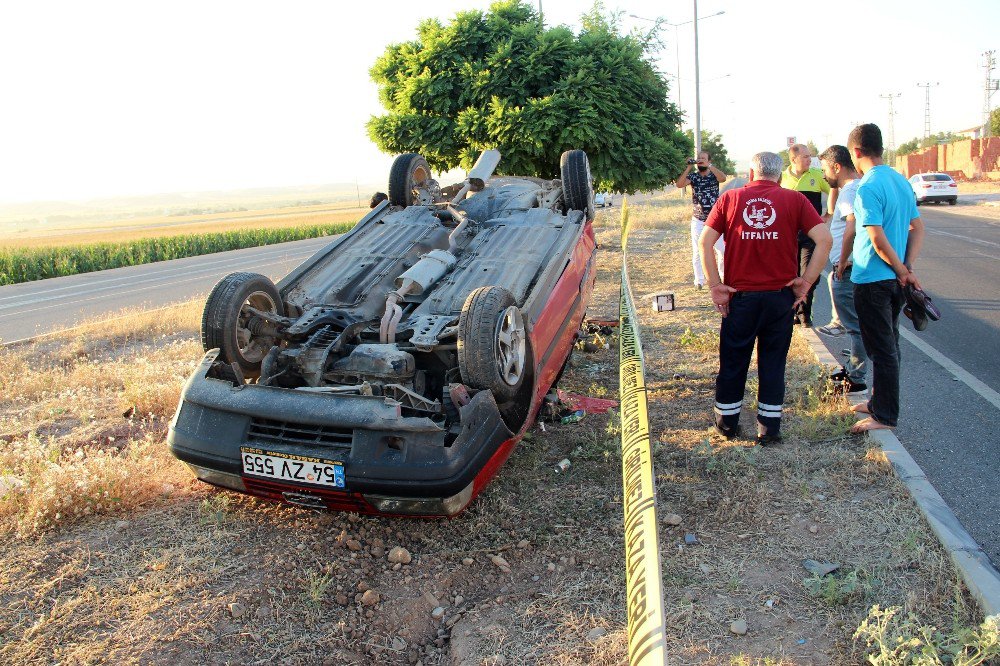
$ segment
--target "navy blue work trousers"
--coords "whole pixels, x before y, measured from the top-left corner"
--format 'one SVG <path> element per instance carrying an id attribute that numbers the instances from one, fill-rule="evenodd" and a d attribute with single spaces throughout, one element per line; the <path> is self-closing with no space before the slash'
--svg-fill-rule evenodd
<path id="1" fill-rule="evenodd" d="M 794 295 L 789 287 L 776 291 L 736 292 L 729 303 L 729 313 L 722 321 L 720 332 L 720 367 L 716 382 L 715 412 L 717 425 L 725 433 L 734 432 L 739 421 L 749 366 L 755 344 L 758 357 L 758 434 L 779 435 L 785 389 L 785 367 L 792 334 Z"/>

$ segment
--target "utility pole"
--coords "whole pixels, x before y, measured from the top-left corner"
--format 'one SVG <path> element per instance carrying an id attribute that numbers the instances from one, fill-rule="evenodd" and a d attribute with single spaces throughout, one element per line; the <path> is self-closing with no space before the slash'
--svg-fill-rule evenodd
<path id="1" fill-rule="evenodd" d="M 691 20 L 675 23 L 660 19 L 656 20 L 629 13 L 629 17 L 654 23 L 661 23 L 675 28 L 675 38 L 676 72 L 675 77 L 677 92 L 677 104 L 679 109 L 683 109 L 681 90 L 680 60 L 679 57 L 680 52 L 679 45 L 679 27 L 696 21 Z M 725 14 L 724 9 L 715 13 L 705 16 L 697 17 L 697 20 L 703 20 Z M 697 65 L 697 39 L 696 37 L 695 45 L 696 67 Z M 696 81 L 698 73 L 696 69 Z"/>
<path id="2" fill-rule="evenodd" d="M 694 130 L 695 158 L 697 159 L 701 151 L 701 127 L 700 104 L 700 84 L 699 61 L 698 22 L 698 1 L 694 0 L 694 15 L 693 24 L 694 28 L 695 74 L 695 126 Z"/>
<path id="3" fill-rule="evenodd" d="M 894 126 L 894 118 L 895 114 L 894 109 L 894 104 L 893 99 L 901 96 L 901 93 L 888 93 L 880 95 L 880 98 L 888 100 L 889 109 L 888 110 L 888 119 L 889 137 L 888 150 L 892 151 L 895 149 Z"/>
<path id="4" fill-rule="evenodd" d="M 992 78 L 992 72 L 996 65 L 995 55 L 995 50 L 990 50 L 983 53 L 985 60 L 984 67 L 986 70 L 984 93 L 984 122 L 982 136 L 987 137 L 991 135 L 991 100 L 992 96 L 1000 86 L 1000 81 Z"/>
<path id="5" fill-rule="evenodd" d="M 917 84 L 917 86 L 925 88 L 925 111 L 924 134 L 924 138 L 930 137 L 930 89 L 939 85 L 939 82 L 932 83 L 928 82 L 923 84 Z"/>

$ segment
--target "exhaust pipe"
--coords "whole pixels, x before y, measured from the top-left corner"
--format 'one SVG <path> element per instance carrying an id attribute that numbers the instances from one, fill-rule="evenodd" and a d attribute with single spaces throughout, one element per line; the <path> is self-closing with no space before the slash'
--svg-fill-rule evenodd
<path id="1" fill-rule="evenodd" d="M 485 188 L 485 183 L 493 174 L 501 159 L 501 153 L 495 149 L 490 149 L 482 152 L 477 161 L 468 175 L 462 188 L 452 200 L 452 205 L 456 205 L 463 200 L 469 191 L 478 192 Z"/>

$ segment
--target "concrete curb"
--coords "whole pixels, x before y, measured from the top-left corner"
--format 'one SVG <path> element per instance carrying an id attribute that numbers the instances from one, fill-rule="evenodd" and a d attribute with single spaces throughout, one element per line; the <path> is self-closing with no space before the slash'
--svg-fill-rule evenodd
<path id="1" fill-rule="evenodd" d="M 965 529 L 927 478 L 923 471 L 891 430 L 878 430 L 867 433 L 869 438 L 878 443 L 901 481 L 905 484 L 913 499 L 933 531 L 949 554 L 968 588 L 987 616 L 1000 616 L 1000 573 L 992 565 L 978 544 Z M 833 371 L 844 365 L 832 355 L 814 330 L 796 327 L 813 351 L 820 363 Z M 863 402 L 865 398 L 849 396 L 849 400 L 853 405 Z"/>

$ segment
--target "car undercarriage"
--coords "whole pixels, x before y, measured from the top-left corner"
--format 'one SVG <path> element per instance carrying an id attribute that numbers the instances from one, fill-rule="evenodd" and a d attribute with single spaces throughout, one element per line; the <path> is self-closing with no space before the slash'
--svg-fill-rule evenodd
<path id="1" fill-rule="evenodd" d="M 390 199 L 378 205 L 351 230 L 276 284 L 256 273 L 234 273 L 221 280 L 207 299 L 202 329 L 206 357 L 187 385 L 169 434 L 171 450 L 207 482 L 307 507 L 427 515 L 452 515 L 466 506 L 495 472 L 525 428 L 568 355 L 593 283 L 592 191 L 585 155 L 559 180 L 491 176 L 500 159 L 496 151 L 486 151 L 464 182 L 442 190 L 430 176 L 430 169 L 418 154 L 398 157 L 390 177 Z"/>

